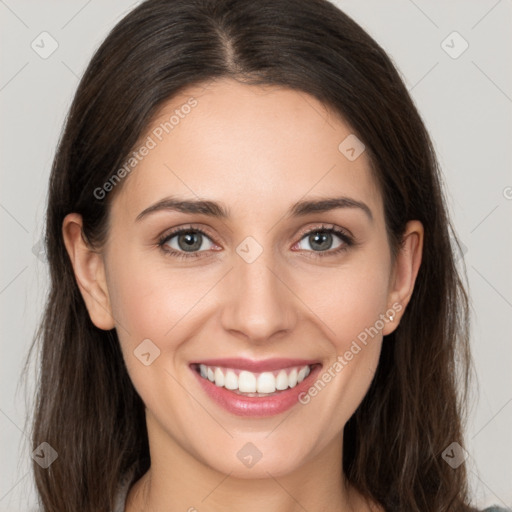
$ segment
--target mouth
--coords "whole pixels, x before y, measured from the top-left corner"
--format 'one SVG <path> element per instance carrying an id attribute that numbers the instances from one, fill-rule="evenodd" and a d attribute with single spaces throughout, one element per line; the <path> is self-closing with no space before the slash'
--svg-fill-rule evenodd
<path id="1" fill-rule="evenodd" d="M 285 411 L 297 403 L 300 394 L 307 390 L 322 367 L 320 362 L 293 360 L 269 360 L 263 363 L 251 362 L 247 360 L 213 360 L 206 362 L 191 363 L 190 367 L 208 397 L 228 411 L 235 414 L 244 416 L 261 417 L 277 414 Z M 266 371 L 255 371 L 262 368 Z"/>

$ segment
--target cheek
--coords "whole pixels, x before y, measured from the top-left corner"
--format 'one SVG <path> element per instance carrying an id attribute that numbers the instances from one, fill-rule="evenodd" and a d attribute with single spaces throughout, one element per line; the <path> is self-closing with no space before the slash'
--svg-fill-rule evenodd
<path id="1" fill-rule="evenodd" d="M 116 329 L 127 369 L 134 386 L 148 408 L 154 410 L 162 400 L 153 392 L 171 385 L 174 368 L 165 353 L 172 357 L 179 343 L 172 329 L 179 319 L 185 315 L 187 304 L 173 279 L 173 273 L 161 271 L 155 264 L 150 265 L 141 257 L 135 257 L 125 253 L 113 256 L 122 264 L 112 265 L 109 275 L 109 292 L 113 314 L 116 321 Z"/>
<path id="2" fill-rule="evenodd" d="M 335 436 L 357 409 L 367 392 L 377 368 L 382 345 L 382 329 L 385 324 L 381 316 L 386 313 L 387 279 L 378 271 L 360 274 L 347 271 L 338 273 L 337 278 L 333 278 L 330 283 L 328 301 L 324 300 L 318 316 L 330 328 L 324 330 L 330 344 L 330 356 L 317 380 L 312 384 L 303 400 L 307 407 L 311 407 L 309 414 L 318 429 L 324 429 L 326 437 Z M 318 295 L 323 290 L 317 290 Z"/>
<path id="3" fill-rule="evenodd" d="M 207 279 L 201 279 L 191 282 L 190 274 L 174 269 L 164 260 L 164 256 L 158 259 L 148 253 L 130 254 L 128 250 L 123 255 L 112 253 L 112 262 L 118 261 L 122 263 L 112 265 L 109 280 L 109 291 L 113 313 L 116 321 L 126 329 L 120 329 L 126 337 L 128 331 L 133 342 L 147 338 L 161 339 L 167 336 L 175 324 L 185 317 L 187 313 L 207 290 L 210 285 Z"/>
<path id="4" fill-rule="evenodd" d="M 352 340 L 357 338 L 360 333 L 377 325 L 378 330 L 382 330 L 381 319 L 381 314 L 385 314 L 387 309 L 389 269 L 385 261 L 365 261 L 361 259 L 353 264 L 347 264 L 331 270 L 328 278 L 308 279 L 302 290 L 301 297 L 327 327 L 326 334 L 339 352 L 345 351 Z"/>

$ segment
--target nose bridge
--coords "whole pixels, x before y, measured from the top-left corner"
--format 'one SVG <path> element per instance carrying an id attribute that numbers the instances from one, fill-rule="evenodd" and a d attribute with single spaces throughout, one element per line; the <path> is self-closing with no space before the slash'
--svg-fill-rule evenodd
<path id="1" fill-rule="evenodd" d="M 225 329 L 242 333 L 252 341 L 264 341 L 277 332 L 289 330 L 293 327 L 294 320 L 293 307 L 293 295 L 284 283 L 287 278 L 279 276 L 281 266 L 274 256 L 274 251 L 269 247 L 265 248 L 252 237 L 247 237 L 236 249 L 233 269 L 230 273 L 229 289 L 228 293 L 229 298 L 222 315 L 223 324 Z"/>

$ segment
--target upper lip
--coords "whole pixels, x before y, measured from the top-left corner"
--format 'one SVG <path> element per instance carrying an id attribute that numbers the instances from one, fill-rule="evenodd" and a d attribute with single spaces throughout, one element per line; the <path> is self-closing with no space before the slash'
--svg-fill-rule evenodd
<path id="1" fill-rule="evenodd" d="M 223 367 L 244 370 L 256 373 L 267 371 L 273 371 L 291 367 L 311 365 L 321 363 L 317 360 L 311 360 L 284 358 L 274 358 L 257 361 L 243 358 L 220 358 L 218 359 L 210 359 L 193 362 L 191 365 L 197 365 L 202 364 L 213 367 Z"/>

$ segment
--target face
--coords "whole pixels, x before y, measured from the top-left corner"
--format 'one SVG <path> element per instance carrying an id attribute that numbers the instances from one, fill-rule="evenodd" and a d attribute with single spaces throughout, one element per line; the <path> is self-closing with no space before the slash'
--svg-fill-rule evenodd
<path id="1" fill-rule="evenodd" d="M 244 85 L 225 79 L 202 87 L 191 88 L 167 103 L 140 142 L 148 148 L 123 183 L 111 206 L 111 231 L 102 257 L 108 302 L 131 379 L 145 404 L 152 459 L 184 453 L 197 463 L 244 479 L 286 474 L 330 452 L 339 460 L 343 427 L 365 396 L 377 366 L 383 338 L 393 330 L 410 291 L 410 270 L 399 284 L 386 235 L 382 198 L 371 175 L 369 159 L 364 151 L 354 159 L 360 147 L 353 138 L 350 127 L 309 95 L 288 89 Z M 318 209 L 311 206 L 328 198 L 340 200 Z M 162 205 L 165 199 L 188 202 L 183 206 Z M 207 205 L 191 208 L 196 201 L 208 201 Z"/>

